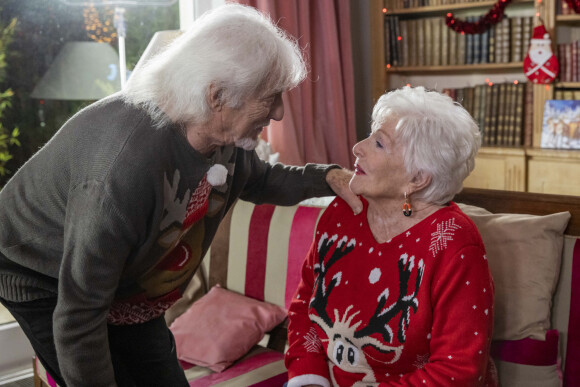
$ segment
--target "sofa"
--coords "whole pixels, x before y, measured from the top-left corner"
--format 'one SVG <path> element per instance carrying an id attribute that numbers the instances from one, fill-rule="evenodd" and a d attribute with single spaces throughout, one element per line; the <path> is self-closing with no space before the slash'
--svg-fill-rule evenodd
<path id="1" fill-rule="evenodd" d="M 191 386 L 282 386 L 287 379 L 283 356 L 286 345 L 286 311 L 300 279 L 301 264 L 311 244 L 317 222 L 328 201 L 312 201 L 289 207 L 259 205 L 238 201 L 222 222 L 210 249 L 182 299 L 166 312 L 166 318 L 176 338 L 178 354 Z M 496 288 L 494 331 L 492 354 L 502 386 L 572 387 L 580 385 L 580 334 L 572 328 L 580 324 L 580 197 L 473 189 L 465 189 L 454 199 L 473 220 L 482 234 Z M 35 362 L 36 380 L 52 385 L 39 363 Z"/>

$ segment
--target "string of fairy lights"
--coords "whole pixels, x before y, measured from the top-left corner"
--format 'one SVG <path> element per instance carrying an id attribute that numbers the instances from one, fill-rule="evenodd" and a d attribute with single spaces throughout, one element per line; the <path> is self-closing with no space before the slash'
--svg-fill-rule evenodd
<path id="1" fill-rule="evenodd" d="M 102 16 L 103 20 L 101 20 L 101 15 L 94 5 L 89 5 L 84 8 L 83 11 L 85 26 L 88 36 L 92 41 L 110 43 L 117 38 L 118 35 L 113 23 L 114 16 L 115 12 L 114 8 L 106 7 L 102 8 Z"/>

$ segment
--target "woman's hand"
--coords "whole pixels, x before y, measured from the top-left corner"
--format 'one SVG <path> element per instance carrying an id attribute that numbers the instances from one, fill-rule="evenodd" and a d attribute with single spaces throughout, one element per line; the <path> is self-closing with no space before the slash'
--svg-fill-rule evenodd
<path id="1" fill-rule="evenodd" d="M 343 168 L 336 168 L 328 171 L 326 175 L 326 181 L 332 190 L 345 201 L 352 209 L 356 216 L 362 211 L 363 205 L 359 197 L 352 192 L 349 187 L 349 183 L 354 173 Z"/>

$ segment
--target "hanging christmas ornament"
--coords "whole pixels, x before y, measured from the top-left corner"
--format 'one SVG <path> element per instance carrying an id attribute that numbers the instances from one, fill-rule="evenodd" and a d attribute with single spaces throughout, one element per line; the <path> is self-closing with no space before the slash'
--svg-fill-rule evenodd
<path id="1" fill-rule="evenodd" d="M 459 33 L 470 34 L 480 34 L 486 31 L 494 25 L 498 23 L 503 19 L 506 7 L 510 4 L 512 0 L 499 0 L 490 10 L 487 14 L 483 16 L 476 22 L 466 22 L 455 18 L 452 13 L 448 13 L 446 17 L 446 25 L 450 28 Z M 580 1 L 580 0 L 573 0 L 576 1 Z"/>
<path id="2" fill-rule="evenodd" d="M 551 40 L 543 24 L 534 28 L 528 51 L 523 63 L 523 67 L 524 73 L 528 79 L 534 83 L 541 84 L 547 84 L 553 82 L 559 71 L 559 64 L 557 58 L 552 51 Z"/>

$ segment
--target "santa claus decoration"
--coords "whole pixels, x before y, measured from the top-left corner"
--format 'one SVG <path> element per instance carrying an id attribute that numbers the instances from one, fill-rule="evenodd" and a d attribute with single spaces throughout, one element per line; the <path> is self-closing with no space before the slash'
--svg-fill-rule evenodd
<path id="1" fill-rule="evenodd" d="M 532 37 L 528 51 L 523 63 L 524 72 L 527 78 L 534 83 L 541 84 L 547 84 L 553 82 L 559 71 L 559 64 L 557 58 L 552 51 L 551 40 L 543 24 L 534 28 Z"/>

